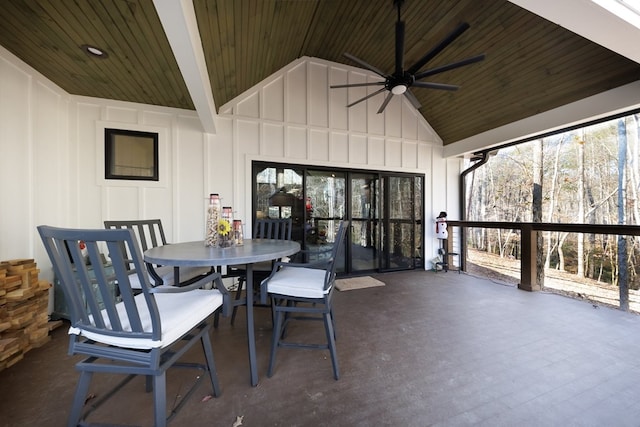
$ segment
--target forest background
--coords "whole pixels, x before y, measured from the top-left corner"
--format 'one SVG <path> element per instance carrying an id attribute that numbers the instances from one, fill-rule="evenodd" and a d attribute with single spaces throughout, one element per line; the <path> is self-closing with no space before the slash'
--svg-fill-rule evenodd
<path id="1" fill-rule="evenodd" d="M 573 223 L 588 224 L 640 224 L 640 115 L 636 113 L 491 152 L 489 162 L 472 172 L 466 180 L 467 208 L 465 219 L 473 221 Z M 630 290 L 630 299 L 633 304 L 640 285 L 640 240 L 632 236 L 624 236 L 558 232 L 542 232 L 540 242 L 543 252 L 545 278 L 542 285 L 608 304 L 618 305 L 617 293 L 621 277 Z M 518 229 L 468 229 L 467 240 L 470 261 L 487 264 L 506 266 L 519 260 L 520 238 Z M 581 286 L 559 286 L 554 279 L 560 277 Z M 602 298 L 603 291 L 608 295 Z"/>

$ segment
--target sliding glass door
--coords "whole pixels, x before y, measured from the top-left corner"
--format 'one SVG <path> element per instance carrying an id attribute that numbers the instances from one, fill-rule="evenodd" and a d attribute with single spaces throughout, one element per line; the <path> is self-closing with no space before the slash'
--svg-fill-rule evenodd
<path id="1" fill-rule="evenodd" d="M 345 219 L 346 205 L 346 180 L 344 172 L 321 170 L 307 169 L 305 175 L 305 196 L 306 214 L 304 245 L 311 257 L 308 261 L 313 261 L 313 253 L 320 257 L 324 254 L 328 256 L 326 249 L 333 244 L 341 220 Z M 347 258 L 343 256 L 338 261 L 336 271 L 341 272 L 346 271 L 345 262 Z"/>
<path id="2" fill-rule="evenodd" d="M 253 162 L 253 218 L 268 217 L 291 217 L 293 221 L 293 239 L 300 242 L 303 249 L 316 254 L 333 243 L 340 221 L 346 219 L 351 221 L 344 252 L 345 256 L 338 260 L 338 272 L 349 275 L 358 275 L 384 271 L 411 269 L 422 266 L 422 224 L 423 176 L 411 174 L 398 174 L 293 165 L 285 165 Z"/>
<path id="3" fill-rule="evenodd" d="M 380 242 L 379 237 L 380 233 L 379 226 L 380 211 L 379 188 L 380 179 L 378 174 L 354 172 L 350 174 L 350 216 L 351 222 L 350 243 L 350 271 L 355 274 L 378 271 L 380 262 Z"/>
<path id="4" fill-rule="evenodd" d="M 422 265 L 422 191 L 422 177 L 389 175 L 384 175 L 383 180 L 383 202 L 382 240 L 382 262 L 380 267 L 381 271 L 390 271 L 412 269 Z"/>

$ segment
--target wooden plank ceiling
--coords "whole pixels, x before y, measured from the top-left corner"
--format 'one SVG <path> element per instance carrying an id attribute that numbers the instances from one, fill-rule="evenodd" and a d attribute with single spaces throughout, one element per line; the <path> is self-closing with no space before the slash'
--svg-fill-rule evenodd
<path id="1" fill-rule="evenodd" d="M 405 0 L 401 17 L 406 22 L 405 65 L 409 67 L 464 20 L 472 27 L 422 69 L 431 68 L 482 53 L 486 53 L 486 61 L 436 75 L 424 80 L 463 86 L 456 92 L 414 88 L 413 92 L 422 105 L 421 112 L 447 144 L 520 119 L 638 80 L 640 65 L 541 18 L 505 0 Z M 151 0 L 74 1 L 14 0 L 3 3 L 0 18 L 0 44 L 71 94 L 190 109 L 193 105 Z M 216 106 L 221 106 L 297 58 L 311 56 L 356 66 L 342 54 L 347 52 L 388 73 L 394 69 L 394 38 L 396 11 L 391 0 L 193 0 Z M 100 60 L 87 56 L 79 47 L 84 44 L 99 46 L 108 52 L 108 59 Z M 383 95 L 369 99 L 377 106 L 383 102 Z"/>

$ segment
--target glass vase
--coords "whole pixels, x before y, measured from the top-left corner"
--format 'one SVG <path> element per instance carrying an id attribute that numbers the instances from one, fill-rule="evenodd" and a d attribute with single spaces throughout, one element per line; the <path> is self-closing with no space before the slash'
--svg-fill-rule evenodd
<path id="1" fill-rule="evenodd" d="M 234 245 L 234 235 L 232 227 L 233 221 L 232 207 L 223 207 L 222 210 L 221 216 L 218 223 L 218 237 L 217 239 L 218 243 L 218 247 L 224 248 L 229 247 Z"/>
<path id="2" fill-rule="evenodd" d="M 220 199 L 218 194 L 212 193 L 210 196 L 206 214 L 205 235 L 204 244 L 208 247 L 214 247 L 218 245 L 218 225 L 221 213 L 220 204 Z"/>

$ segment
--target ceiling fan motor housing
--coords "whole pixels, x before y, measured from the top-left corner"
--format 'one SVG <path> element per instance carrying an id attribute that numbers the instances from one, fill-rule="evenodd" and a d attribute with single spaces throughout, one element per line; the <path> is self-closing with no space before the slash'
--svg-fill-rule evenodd
<path id="1" fill-rule="evenodd" d="M 387 77 L 385 84 L 385 88 L 395 94 L 398 95 L 405 93 L 408 88 L 412 86 L 415 81 L 415 77 L 405 71 L 403 75 L 401 76 L 392 75 Z"/>

